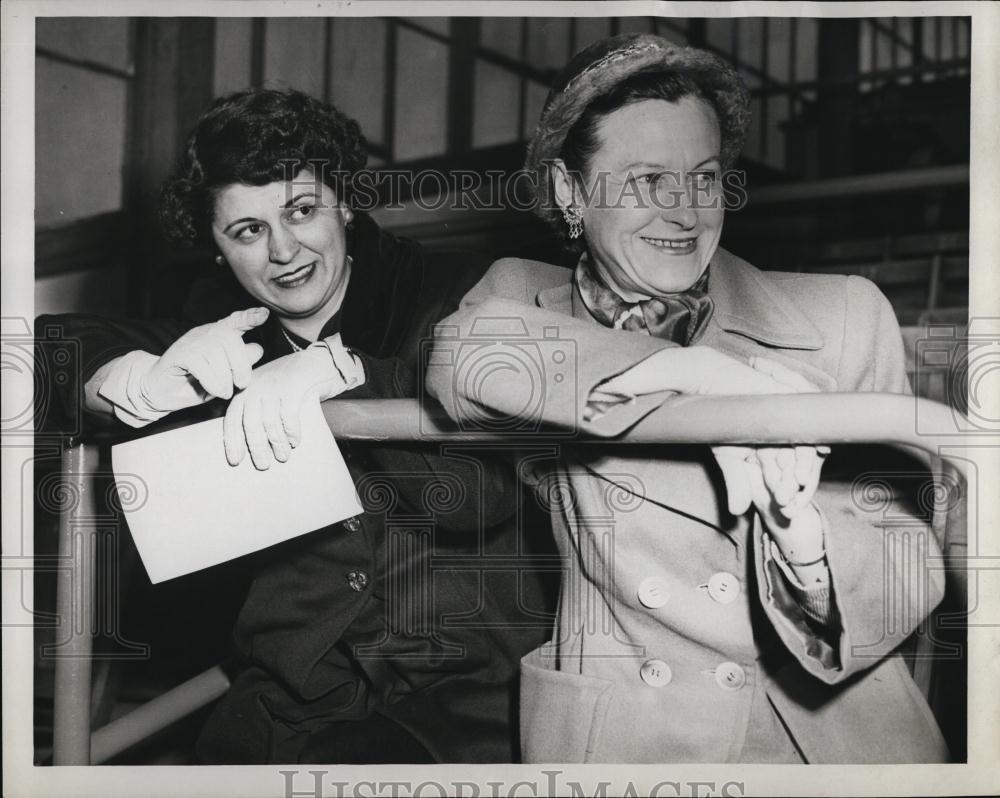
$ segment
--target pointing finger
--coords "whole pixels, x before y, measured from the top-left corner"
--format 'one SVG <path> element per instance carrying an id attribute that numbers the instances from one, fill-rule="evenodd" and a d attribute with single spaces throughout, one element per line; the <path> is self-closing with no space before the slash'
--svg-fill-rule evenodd
<path id="1" fill-rule="evenodd" d="M 248 331 L 262 324 L 267 320 L 270 311 L 264 307 L 257 307 L 248 309 L 235 311 L 228 316 L 220 320 L 217 324 L 242 333 Z"/>

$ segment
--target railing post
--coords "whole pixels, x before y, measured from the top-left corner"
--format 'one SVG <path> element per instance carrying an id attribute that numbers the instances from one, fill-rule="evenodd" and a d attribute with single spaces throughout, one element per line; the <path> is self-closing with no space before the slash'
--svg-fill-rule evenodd
<path id="1" fill-rule="evenodd" d="M 149 738 L 154 734 L 223 696 L 231 683 L 221 666 L 214 666 L 171 690 L 151 700 L 94 732 L 89 746 L 93 764 L 102 764 L 116 755 Z"/>
<path id="2" fill-rule="evenodd" d="M 92 636 L 94 601 L 94 548 L 91 544 L 86 520 L 96 515 L 91 475 L 96 470 L 98 452 L 96 446 L 78 445 L 66 449 L 63 454 L 64 493 L 68 506 L 60 515 L 58 549 L 60 567 L 57 585 L 57 612 L 66 628 L 67 638 L 54 648 L 55 666 L 53 753 L 53 765 L 90 765 L 90 751 Z"/>

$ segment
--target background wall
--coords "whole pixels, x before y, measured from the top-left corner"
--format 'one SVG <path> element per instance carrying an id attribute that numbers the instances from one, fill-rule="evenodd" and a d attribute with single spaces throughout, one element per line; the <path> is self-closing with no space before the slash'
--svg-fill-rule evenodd
<path id="1" fill-rule="evenodd" d="M 36 31 L 36 299 L 38 312 L 79 310 L 140 314 L 153 312 L 176 263 L 160 242 L 155 220 L 156 188 L 168 171 L 189 127 L 212 98 L 248 86 L 293 87 L 332 101 L 360 122 L 371 144 L 371 165 L 517 169 L 555 72 L 585 44 L 616 32 L 647 31 L 716 51 L 735 64 L 752 92 L 753 121 L 741 165 L 750 175 L 752 189 L 801 185 L 815 188 L 780 202 L 752 192 L 750 209 L 728 219 L 724 243 L 765 268 L 852 268 L 881 281 L 901 312 L 963 303 L 968 260 L 960 261 L 967 214 L 969 20 L 965 18 L 790 19 L 582 18 L 405 18 L 38 19 Z M 385 216 L 384 220 L 413 236 L 443 243 L 441 236 L 500 255 L 514 242 L 536 244 L 544 234 L 526 220 L 420 217 Z M 817 181 L 904 172 L 915 190 L 891 198 L 862 184 L 842 184 L 831 202 Z M 903 237 L 928 233 L 960 236 L 912 244 Z M 190 272 L 207 253 L 190 253 L 181 259 Z M 959 166 L 943 178 L 928 167 Z M 892 272 L 900 251 L 913 261 Z M 813 251 L 821 243 L 835 253 Z"/>
<path id="2" fill-rule="evenodd" d="M 35 223 L 39 230 L 59 228 L 75 222 L 122 209 L 123 176 L 134 22 L 128 19 L 55 19 L 39 20 L 36 29 L 36 174 Z M 36 313 L 82 308 L 102 313 L 122 312 L 125 305 L 125 272 L 121 267 L 75 270 L 36 278 Z"/>

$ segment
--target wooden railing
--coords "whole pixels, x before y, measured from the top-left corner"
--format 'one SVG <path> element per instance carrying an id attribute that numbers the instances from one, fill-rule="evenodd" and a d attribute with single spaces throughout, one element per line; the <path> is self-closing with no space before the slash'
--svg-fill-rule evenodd
<path id="1" fill-rule="evenodd" d="M 787 396 L 676 397 L 651 414 L 624 438 L 575 440 L 572 445 L 618 446 L 642 443 L 887 443 L 946 457 L 932 472 L 951 490 L 964 485 L 965 459 L 949 453 L 961 440 L 952 409 L 934 402 L 891 394 L 804 394 Z M 93 613 L 97 583 L 94 549 L 86 543 L 87 523 L 96 515 L 92 476 L 97 467 L 97 446 L 76 444 L 64 451 L 63 478 L 68 494 L 77 498 L 61 518 L 59 536 L 60 577 L 58 584 L 57 611 L 65 637 L 59 642 L 56 660 L 53 760 L 56 765 L 101 764 L 225 693 L 230 682 L 222 669 L 216 666 L 99 729 L 91 729 L 91 670 L 93 659 Z M 323 407 L 333 435 L 342 440 L 367 441 L 511 441 L 510 435 L 459 429 L 439 412 L 433 412 L 415 400 L 329 401 Z M 964 613 L 968 600 L 965 573 L 967 549 L 964 502 L 950 501 L 948 512 L 934 519 L 944 543 L 942 559 L 926 565 L 947 572 L 951 605 Z M 938 662 L 933 634 L 918 635 L 913 652 L 914 677 L 926 694 L 933 697 L 942 688 L 932 669 Z M 924 425 L 914 425 L 914 415 L 919 415 Z"/>

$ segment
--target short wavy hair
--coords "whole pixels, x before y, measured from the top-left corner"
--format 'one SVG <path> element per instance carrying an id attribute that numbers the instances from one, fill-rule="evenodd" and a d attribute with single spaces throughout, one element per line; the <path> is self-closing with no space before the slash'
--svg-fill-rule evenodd
<path id="1" fill-rule="evenodd" d="M 215 198 L 220 189 L 233 184 L 258 186 L 289 179 L 289 164 L 297 165 L 294 172 L 311 164 L 322 166 L 324 182 L 333 189 L 340 200 L 349 202 L 352 176 L 367 163 L 367 145 L 356 122 L 331 105 L 296 90 L 250 89 L 218 98 L 199 119 L 192 131 L 173 174 L 163 184 L 160 196 L 160 220 L 165 237 L 172 242 L 188 246 L 210 243 Z"/>

